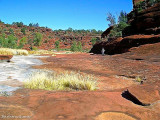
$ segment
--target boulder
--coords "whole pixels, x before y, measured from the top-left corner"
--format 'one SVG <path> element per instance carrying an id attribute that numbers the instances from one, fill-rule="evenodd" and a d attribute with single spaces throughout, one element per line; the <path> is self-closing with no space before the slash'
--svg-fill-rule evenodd
<path id="1" fill-rule="evenodd" d="M 108 36 L 111 32 L 111 31 L 114 27 L 115 26 L 111 26 L 103 32 L 101 36 L 101 38 L 104 38 Z"/>
<path id="2" fill-rule="evenodd" d="M 12 55 L 0 55 L 0 61 L 5 61 L 10 62 L 10 59 L 14 56 Z"/>

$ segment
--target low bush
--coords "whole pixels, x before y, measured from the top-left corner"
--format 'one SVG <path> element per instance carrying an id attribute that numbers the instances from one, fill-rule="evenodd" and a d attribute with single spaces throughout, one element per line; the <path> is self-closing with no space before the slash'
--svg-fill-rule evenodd
<path id="1" fill-rule="evenodd" d="M 23 34 L 24 36 L 26 34 L 25 30 L 27 29 L 23 28 L 22 27 L 21 31 Z"/>
<path id="2" fill-rule="evenodd" d="M 34 41 L 33 41 L 35 46 L 39 46 L 43 43 L 42 42 L 43 37 L 41 33 L 35 33 L 34 37 Z"/>
<path id="3" fill-rule="evenodd" d="M 82 44 L 80 41 L 78 43 L 75 41 L 74 40 L 71 46 L 70 50 L 74 52 L 82 52 L 83 51 Z"/>
<path id="4" fill-rule="evenodd" d="M 59 45 L 61 43 L 58 41 L 55 42 L 55 47 L 58 51 L 60 47 Z"/>

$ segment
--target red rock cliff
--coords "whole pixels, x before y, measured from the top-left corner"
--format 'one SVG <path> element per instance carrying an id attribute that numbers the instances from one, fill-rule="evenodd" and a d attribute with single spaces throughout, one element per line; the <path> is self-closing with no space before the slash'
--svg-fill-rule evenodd
<path id="1" fill-rule="evenodd" d="M 131 26 L 127 28 L 123 31 L 123 36 L 133 35 L 138 34 L 148 34 L 146 35 L 155 34 L 160 34 L 160 21 L 159 23 L 160 19 L 160 3 L 158 3 L 153 6 L 143 10 L 144 11 L 138 12 L 135 10 L 134 10 L 130 13 L 128 15 L 128 22 L 129 22 Z"/>

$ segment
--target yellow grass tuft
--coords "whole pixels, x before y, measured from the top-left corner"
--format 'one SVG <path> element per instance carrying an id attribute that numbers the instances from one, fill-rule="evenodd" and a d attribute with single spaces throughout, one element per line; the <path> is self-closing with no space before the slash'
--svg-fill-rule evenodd
<path id="1" fill-rule="evenodd" d="M 30 55 L 31 54 L 39 55 L 44 54 L 55 54 L 51 51 L 45 50 L 34 50 L 32 51 L 28 51 Z"/>
<path id="2" fill-rule="evenodd" d="M 28 55 L 28 51 L 26 50 L 20 49 L 16 49 L 4 48 L 0 48 L 0 55 Z"/>
<path id="3" fill-rule="evenodd" d="M 90 75 L 81 75 L 80 73 L 70 72 L 65 72 L 62 74 L 53 73 L 45 71 L 38 71 L 40 72 L 33 73 L 29 79 L 25 82 L 24 83 L 25 88 L 34 89 L 54 90 L 90 90 L 92 91 L 97 89 L 97 81 L 94 76 Z"/>

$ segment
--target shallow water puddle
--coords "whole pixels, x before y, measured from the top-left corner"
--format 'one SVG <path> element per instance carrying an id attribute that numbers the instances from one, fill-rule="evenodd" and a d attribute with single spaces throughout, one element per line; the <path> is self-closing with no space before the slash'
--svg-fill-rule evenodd
<path id="1" fill-rule="evenodd" d="M 13 87 L 5 85 L 0 85 L 0 96 L 8 96 L 12 95 L 12 92 L 15 91 L 21 87 Z"/>
<path id="2" fill-rule="evenodd" d="M 15 56 L 12 58 L 10 63 L 6 62 L 1 62 L 0 65 L 0 92 L 7 91 L 9 92 L 17 90 L 20 87 L 13 87 L 5 85 L 3 84 L 2 86 L 1 82 L 6 82 L 14 80 L 17 80 L 21 82 L 25 81 L 25 79 L 27 79 L 31 73 L 36 71 L 37 70 L 32 68 L 32 66 L 36 65 L 39 65 L 44 64 L 38 59 L 36 58 L 44 57 L 48 57 L 46 56 L 35 56 L 31 55 L 29 56 Z"/>

